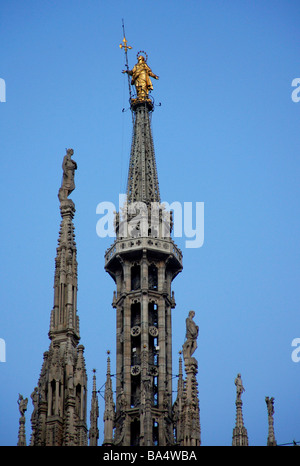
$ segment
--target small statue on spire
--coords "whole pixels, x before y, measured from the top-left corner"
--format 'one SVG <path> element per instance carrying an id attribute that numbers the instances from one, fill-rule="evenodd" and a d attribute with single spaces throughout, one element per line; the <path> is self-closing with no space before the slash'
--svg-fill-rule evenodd
<path id="1" fill-rule="evenodd" d="M 24 399 L 22 395 L 19 394 L 18 402 L 19 408 L 20 416 L 24 418 L 25 417 L 25 413 L 27 410 L 28 398 L 26 398 Z"/>
<path id="2" fill-rule="evenodd" d="M 241 400 L 241 396 L 245 389 L 242 382 L 241 375 L 242 374 L 238 373 L 236 378 L 235 378 L 236 392 L 237 400 Z"/>
<path id="3" fill-rule="evenodd" d="M 62 165 L 63 173 L 61 188 L 59 190 L 58 197 L 60 201 L 68 200 L 67 198 L 75 188 L 74 175 L 75 177 L 75 171 L 77 168 L 77 163 L 73 160 L 71 158 L 74 153 L 74 149 L 66 149 L 66 154 L 64 157 Z"/>
<path id="4" fill-rule="evenodd" d="M 265 401 L 267 406 L 268 416 L 268 433 L 267 446 L 276 446 L 277 444 L 275 437 L 274 428 L 274 401 L 274 397 L 268 398 L 270 397 L 265 397 Z"/>
<path id="5" fill-rule="evenodd" d="M 20 394 L 17 402 L 19 407 L 19 411 L 20 415 L 19 422 L 18 445 L 19 446 L 26 446 L 25 422 L 25 413 L 27 410 L 28 398 L 24 399 L 22 395 Z"/>
<path id="6" fill-rule="evenodd" d="M 135 86 L 137 95 L 137 100 L 142 101 L 148 100 L 149 96 L 149 92 L 153 90 L 153 86 L 150 77 L 158 80 L 160 78 L 156 74 L 155 75 L 147 64 L 147 57 L 148 59 L 146 52 L 140 51 L 137 55 L 137 63 L 132 70 L 126 69 L 128 70 L 123 70 L 123 73 L 127 73 L 128 75 L 132 76 L 131 84 Z"/>
<path id="7" fill-rule="evenodd" d="M 248 435 L 246 427 L 244 425 L 242 409 L 243 403 L 241 397 L 242 394 L 245 390 L 241 377 L 239 372 L 236 377 L 234 382 L 236 387 L 236 402 L 235 400 L 236 408 L 236 424 L 234 430 L 233 428 L 232 446 L 248 446 L 249 442 L 248 441 Z"/>
<path id="8" fill-rule="evenodd" d="M 192 310 L 190 310 L 188 316 L 186 319 L 186 339 L 183 345 L 183 356 L 185 361 L 190 360 L 197 347 L 197 339 L 199 332 L 199 328 L 195 323 L 193 319 L 196 313 Z"/>

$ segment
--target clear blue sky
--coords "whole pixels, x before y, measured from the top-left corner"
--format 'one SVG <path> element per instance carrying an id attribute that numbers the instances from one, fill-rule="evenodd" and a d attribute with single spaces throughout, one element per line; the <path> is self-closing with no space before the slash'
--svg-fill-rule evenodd
<path id="1" fill-rule="evenodd" d="M 78 312 L 89 380 L 88 412 L 92 385 L 92 369 L 96 367 L 98 389 L 105 383 L 106 351 L 110 348 L 113 373 L 115 366 L 115 311 L 111 306 L 114 284 L 104 269 L 104 253 L 112 238 L 101 239 L 96 234 L 96 206 L 103 201 L 118 202 L 119 193 L 125 193 L 132 129 L 128 101 L 127 78 L 120 72 L 124 67 L 124 56 L 118 46 L 122 39 L 122 21 L 124 17 L 128 43 L 134 47 L 129 53 L 129 65 L 134 66 L 137 50 L 148 52 L 148 63 L 160 79 L 154 82 L 153 96 L 157 105 L 152 117 L 154 141 L 162 200 L 205 203 L 205 241 L 200 249 L 185 249 L 185 238 L 175 238 L 183 252 L 184 270 L 173 283 L 177 305 L 173 312 L 173 374 L 178 372 L 178 354 L 184 339 L 186 315 L 191 308 L 196 312 L 195 320 L 200 328 L 197 351 L 202 445 L 230 445 L 235 421 L 235 377 L 240 371 L 246 391 L 243 395 L 244 420 L 251 445 L 266 445 L 268 429 L 265 396 L 275 397 L 275 433 L 278 444 L 300 440 L 300 364 L 292 361 L 292 339 L 300 337 L 299 239 L 300 235 L 300 104 L 292 101 L 292 80 L 300 76 L 300 5 L 298 1 L 176 0 L 126 1 L 66 0 L 1 1 L 0 12 L 1 66 L 0 77 L 6 81 L 6 102 L 0 103 L 1 159 L 0 181 L 1 203 L 1 264 L 0 337 L 6 342 L 6 363 L 0 362 L 0 445 L 16 445 L 18 432 L 18 392 L 29 398 L 26 424 L 28 443 L 30 438 L 31 394 L 38 381 L 44 353 L 49 347 L 48 331 L 53 298 L 54 265 L 60 220 L 57 194 L 61 181 L 61 164 L 66 147 L 72 147 L 77 165 L 76 188 L 71 197 L 76 205 L 75 226 L 79 268 Z M 99 435 L 103 438 L 103 400 L 100 395 Z"/>

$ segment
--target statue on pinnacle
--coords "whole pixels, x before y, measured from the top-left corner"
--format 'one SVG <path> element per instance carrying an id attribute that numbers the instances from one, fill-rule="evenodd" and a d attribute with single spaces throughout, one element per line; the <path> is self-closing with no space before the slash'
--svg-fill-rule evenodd
<path id="1" fill-rule="evenodd" d="M 190 360 L 197 347 L 197 340 L 199 332 L 199 328 L 195 323 L 193 319 L 196 313 L 192 310 L 190 310 L 188 316 L 186 319 L 186 339 L 183 345 L 183 358 L 184 356 L 185 363 Z"/>
<path id="2" fill-rule="evenodd" d="M 63 161 L 62 165 L 63 173 L 61 188 L 59 190 L 58 197 L 60 201 L 65 201 L 71 193 L 75 188 L 75 184 L 74 179 L 75 175 L 75 171 L 77 168 L 77 163 L 73 160 L 71 158 L 74 153 L 73 149 L 67 149 Z"/>
<path id="3" fill-rule="evenodd" d="M 147 64 L 147 55 L 143 52 L 146 56 L 145 58 L 140 52 L 137 55 L 137 63 L 132 70 L 123 70 L 123 73 L 127 73 L 128 75 L 132 76 L 131 84 L 135 86 L 137 95 L 137 100 L 143 101 L 147 100 L 149 96 L 149 92 L 153 90 L 153 86 L 150 77 L 158 80 L 160 78 L 156 74 L 155 75 Z"/>
<path id="4" fill-rule="evenodd" d="M 22 395 L 19 394 L 18 402 L 20 415 L 23 419 L 25 417 L 25 413 L 27 410 L 28 398 L 26 398 L 24 399 Z"/>
<path id="5" fill-rule="evenodd" d="M 242 374 L 238 373 L 236 379 L 235 377 L 236 393 L 236 398 L 237 400 L 241 400 L 241 396 L 245 389 L 242 382 L 241 375 Z"/>

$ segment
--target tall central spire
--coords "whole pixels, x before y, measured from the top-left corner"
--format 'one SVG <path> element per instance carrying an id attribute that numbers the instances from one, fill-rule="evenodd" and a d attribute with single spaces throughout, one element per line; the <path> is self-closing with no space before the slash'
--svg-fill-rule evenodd
<path id="1" fill-rule="evenodd" d="M 143 202 L 148 205 L 152 202 L 156 202 L 160 203 L 160 198 L 159 187 L 156 164 L 149 112 L 152 106 L 148 101 L 141 101 L 133 105 L 135 118 L 133 131 L 133 135 L 130 160 L 127 187 L 127 203 L 139 202 Z"/>
<path id="2" fill-rule="evenodd" d="M 168 232 L 164 227 L 165 218 L 159 212 L 151 228 L 143 228 L 151 216 L 153 203 L 160 205 L 160 197 L 150 119 L 153 108 L 153 101 L 148 94 L 152 89 L 151 77 L 157 78 L 147 64 L 147 54 L 138 52 L 138 62 L 132 70 L 124 71 L 132 78 L 131 83 L 136 89 L 136 95 L 131 97 L 130 102 L 134 120 L 131 153 L 128 176 L 127 197 L 127 208 L 123 208 L 122 216 L 116 213 L 116 241 L 105 253 L 105 268 L 114 280 L 117 288 L 113 300 L 113 306 L 116 310 L 116 401 L 113 416 L 111 398 L 107 396 L 105 414 L 109 413 L 105 422 L 105 430 L 110 443 L 111 439 L 111 419 L 114 418 L 113 444 L 120 446 L 135 446 L 174 445 L 172 402 L 172 310 L 175 306 L 174 293 L 171 289 L 172 281 L 182 269 L 182 254 L 170 237 L 170 223 Z M 140 211 L 141 215 L 134 216 L 134 203 L 143 203 Z M 111 386 L 109 377 L 106 386 Z"/>

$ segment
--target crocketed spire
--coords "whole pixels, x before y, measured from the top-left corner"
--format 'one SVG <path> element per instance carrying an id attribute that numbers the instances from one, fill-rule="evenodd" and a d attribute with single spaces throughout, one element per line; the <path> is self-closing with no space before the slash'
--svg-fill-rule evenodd
<path id="1" fill-rule="evenodd" d="M 268 433 L 267 446 L 276 446 L 277 444 L 275 437 L 274 426 L 274 399 L 273 397 L 269 398 L 270 397 L 265 397 L 265 401 L 267 406 L 268 416 Z"/>
<path id="2" fill-rule="evenodd" d="M 63 161 L 63 174 L 61 187 L 58 195 L 60 203 L 61 221 L 57 251 L 55 262 L 54 293 L 54 303 L 50 318 L 50 328 L 49 333 L 50 343 L 49 350 L 44 355 L 44 361 L 37 387 L 32 395 L 34 410 L 31 420 L 32 427 L 31 446 L 83 446 L 87 444 L 86 406 L 87 394 L 87 379 L 84 356 L 84 347 L 79 344 L 79 319 L 77 313 L 77 253 L 73 221 L 75 206 L 72 200 L 67 197 L 75 189 L 74 176 L 77 165 L 71 158 L 74 150 L 68 149 Z"/>
<path id="3" fill-rule="evenodd" d="M 97 446 L 98 444 L 99 435 L 98 422 L 99 412 L 98 399 L 96 385 L 96 371 L 94 368 L 93 373 L 94 373 L 93 378 L 92 400 L 91 401 L 90 419 L 89 438 L 89 445 L 92 446 Z"/>
<path id="4" fill-rule="evenodd" d="M 105 402 L 105 407 L 103 419 L 104 421 L 104 438 L 103 445 L 113 445 L 113 432 L 115 416 L 115 405 L 113 399 L 113 393 L 111 376 L 110 369 L 110 358 L 108 355 L 107 360 L 107 373 L 105 387 L 105 392 L 104 396 Z M 108 350 L 108 354 L 110 353 Z"/>
<path id="5" fill-rule="evenodd" d="M 236 390 L 236 424 L 234 430 L 233 428 L 232 446 L 248 446 L 248 437 L 247 430 L 244 426 L 242 407 L 243 404 L 241 398 L 242 394 L 245 390 L 243 386 L 241 378 L 241 374 L 238 374 L 235 380 Z"/>
<path id="6" fill-rule="evenodd" d="M 135 117 L 129 169 L 127 189 L 127 199 L 128 203 L 139 202 L 143 202 L 148 205 L 152 202 L 156 202 L 160 203 L 160 197 L 158 180 L 156 164 L 153 141 L 151 127 L 149 111 L 149 105 L 145 102 L 140 102 L 134 106 L 134 117 Z"/>

